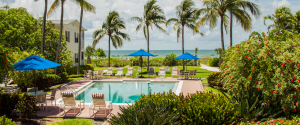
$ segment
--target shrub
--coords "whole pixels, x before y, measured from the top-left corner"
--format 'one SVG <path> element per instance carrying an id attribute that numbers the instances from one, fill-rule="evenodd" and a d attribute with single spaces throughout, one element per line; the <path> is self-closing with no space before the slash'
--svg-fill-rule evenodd
<path id="1" fill-rule="evenodd" d="M 221 72 L 212 72 L 211 74 L 207 76 L 207 80 L 208 84 L 212 85 L 210 86 L 215 86 L 222 87 L 222 83 L 220 82 L 221 80 L 220 76 L 221 78 Z"/>
<path id="2" fill-rule="evenodd" d="M 80 73 L 83 74 L 84 73 L 83 70 L 94 70 L 94 68 L 92 64 L 87 64 L 89 65 L 84 65 L 80 66 Z M 77 74 L 77 67 L 72 67 L 72 68 L 68 70 L 68 74 L 70 75 L 73 74 Z"/>
<path id="3" fill-rule="evenodd" d="M 271 109 L 271 115 L 267 115 L 266 117 L 278 115 L 277 117 L 281 115 L 289 116 L 293 114 L 298 114 L 300 107 L 298 108 L 300 95 L 299 88 L 300 79 L 299 75 L 300 59 L 295 55 L 300 55 L 300 43 L 298 34 L 293 34 L 288 31 L 275 29 L 270 32 L 269 36 L 263 33 L 262 34 L 254 32 L 249 36 L 249 40 L 240 43 L 228 49 L 224 54 L 221 68 L 223 79 L 220 80 L 223 84 L 223 88 L 229 90 L 227 91 L 236 97 L 233 98 L 242 98 L 245 96 L 250 99 L 246 93 L 251 93 L 259 97 L 257 104 L 253 107 L 257 108 L 263 106 Z M 249 105 L 247 108 L 251 108 Z"/>
<path id="4" fill-rule="evenodd" d="M 251 124 L 256 125 L 299 125 L 300 123 L 300 118 L 298 117 L 293 117 L 291 120 L 284 118 L 270 119 L 266 121 L 252 121 L 242 122 L 239 124 L 246 125 L 253 125 Z"/>
<path id="5" fill-rule="evenodd" d="M 39 109 L 36 105 L 36 103 L 35 96 L 31 96 L 24 93 L 25 94 L 7 94 L 3 93 L 1 94 L 0 95 L 0 115 L 6 115 L 10 116 L 12 115 L 16 115 L 16 113 L 12 111 L 15 109 L 17 110 L 15 111 L 20 113 L 20 118 L 31 118 L 36 117 L 36 114 Z"/>
<path id="6" fill-rule="evenodd" d="M 214 58 L 210 58 L 208 61 L 208 65 L 211 66 L 216 67 L 220 65 L 218 65 L 219 63 L 219 58 L 215 57 Z"/>
<path id="7" fill-rule="evenodd" d="M 176 57 L 177 56 L 173 53 L 172 53 L 168 55 L 164 58 L 163 63 L 163 65 L 168 66 L 176 66 L 177 64 L 177 59 L 175 59 Z"/>
<path id="8" fill-rule="evenodd" d="M 12 120 L 12 119 L 7 118 L 5 114 L 4 116 L 0 117 L 0 125 L 15 125 L 15 124 Z"/>
<path id="9" fill-rule="evenodd" d="M 118 116 L 113 116 L 109 122 L 115 124 L 123 124 L 129 121 L 141 121 L 150 117 L 152 121 L 159 120 L 159 114 L 164 118 L 169 118 L 163 115 L 163 113 L 155 113 L 154 109 L 162 108 L 166 108 L 173 117 L 176 117 L 176 115 L 171 113 L 176 113 L 180 114 L 179 119 L 170 119 L 175 123 L 177 122 L 181 124 L 229 124 L 236 121 L 236 116 L 237 112 L 235 110 L 235 103 L 231 103 L 230 100 L 223 96 L 210 93 L 204 93 L 198 92 L 195 94 L 189 94 L 185 97 L 182 93 L 178 96 L 173 93 L 170 90 L 169 93 L 164 93 L 166 92 L 154 94 L 150 94 L 146 96 L 142 94 L 138 101 L 137 101 L 126 109 L 120 107 L 121 113 L 118 113 Z M 155 112 L 161 111 L 168 112 L 161 109 Z M 140 114 L 143 117 L 139 117 Z M 129 125 L 132 122 L 128 122 Z M 160 124 L 159 122 L 155 124 Z"/>

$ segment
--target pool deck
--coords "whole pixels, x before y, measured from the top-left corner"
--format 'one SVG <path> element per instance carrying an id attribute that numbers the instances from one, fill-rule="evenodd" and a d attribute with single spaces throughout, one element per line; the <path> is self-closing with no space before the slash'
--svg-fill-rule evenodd
<path id="1" fill-rule="evenodd" d="M 41 110 L 37 112 L 38 117 L 52 117 L 71 118 L 82 118 L 101 119 L 105 118 L 110 119 L 111 115 L 100 115 L 101 114 L 99 113 L 104 114 L 104 110 L 97 112 L 98 116 L 92 116 L 92 118 L 89 114 L 89 105 L 84 105 L 80 114 L 80 109 L 79 107 L 75 109 L 76 116 L 74 116 L 74 110 L 70 110 L 65 113 L 64 115 L 64 111 L 59 112 L 58 104 L 55 106 L 51 106 L 50 100 L 49 102 L 48 100 L 47 107 L 47 111 L 45 110 Z M 174 78 L 168 77 L 162 80 L 165 81 L 183 81 L 183 83 L 181 91 L 184 95 L 196 93 L 198 91 L 204 91 L 204 89 L 201 80 L 193 79 L 187 80 Z M 126 78 L 122 77 L 124 78 L 105 78 L 97 80 L 96 79 L 90 80 L 92 79 L 82 79 L 78 81 L 72 83 L 68 83 L 69 86 L 76 90 L 78 88 L 87 83 L 91 81 L 111 81 L 130 80 L 135 80 L 135 78 Z M 113 109 L 110 114 L 116 115 L 119 111 L 120 113 L 119 106 L 121 105 L 113 105 Z M 161 81 L 161 79 L 156 77 L 157 78 L 139 78 L 139 80 L 148 80 Z M 57 101 L 57 99 L 61 98 L 60 91 L 61 90 L 58 90 L 55 97 Z M 50 97 L 50 93 L 46 95 Z M 126 107 L 128 106 L 124 105 L 122 105 Z M 92 115 L 92 110 L 91 113 Z"/>

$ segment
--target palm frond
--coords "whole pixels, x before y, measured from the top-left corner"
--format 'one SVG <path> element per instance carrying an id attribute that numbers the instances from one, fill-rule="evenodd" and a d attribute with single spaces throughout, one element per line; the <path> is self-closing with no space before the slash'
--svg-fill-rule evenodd
<path id="1" fill-rule="evenodd" d="M 59 6 L 61 1 L 59 0 L 55 0 L 51 6 L 47 14 L 47 16 L 51 15 L 53 11 L 54 12 Z"/>

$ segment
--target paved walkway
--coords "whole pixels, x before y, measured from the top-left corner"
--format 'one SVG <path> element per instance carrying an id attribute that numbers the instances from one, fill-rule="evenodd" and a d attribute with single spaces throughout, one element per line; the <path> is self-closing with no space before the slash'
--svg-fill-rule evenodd
<path id="1" fill-rule="evenodd" d="M 202 63 L 200 68 L 209 70 L 210 71 L 219 72 L 221 71 L 217 68 L 211 67 L 203 64 Z"/>

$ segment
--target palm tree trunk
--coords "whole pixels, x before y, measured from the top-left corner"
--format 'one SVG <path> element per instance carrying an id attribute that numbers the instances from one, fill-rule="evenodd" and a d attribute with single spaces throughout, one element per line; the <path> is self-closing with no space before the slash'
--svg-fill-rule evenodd
<path id="1" fill-rule="evenodd" d="M 45 5 L 44 14 L 43 21 L 42 34 L 42 55 L 44 53 L 44 49 L 45 39 L 45 32 L 46 18 L 47 14 L 46 16 L 47 12 L 47 1 L 49 0 L 45 0 Z"/>
<path id="2" fill-rule="evenodd" d="M 147 25 L 147 51 L 149 54 L 149 30 Z M 147 69 L 147 73 L 149 70 L 149 57 L 148 55 L 147 62 L 148 60 Z"/>
<path id="3" fill-rule="evenodd" d="M 108 61 L 108 67 L 110 67 L 110 40 L 111 36 L 109 34 L 109 48 Z"/>
<path id="4" fill-rule="evenodd" d="M 57 64 L 58 62 L 59 55 L 60 51 L 61 41 L 63 26 L 63 7 L 64 1 L 61 1 L 61 13 L 60 28 L 60 32 L 59 39 L 58 43 L 56 56 L 55 61 Z M 57 68 L 55 68 L 55 75 L 57 72 Z"/>
<path id="5" fill-rule="evenodd" d="M 232 46 L 232 13 L 230 11 L 230 46 Z"/>
<path id="6" fill-rule="evenodd" d="M 225 50 L 224 45 L 223 31 L 223 15 L 220 16 L 221 20 L 221 29 L 220 27 L 221 33 L 221 40 L 222 50 L 224 51 Z"/>
<path id="7" fill-rule="evenodd" d="M 81 53 L 81 34 L 82 22 L 83 12 L 83 8 L 81 7 L 80 21 L 79 32 L 79 38 L 78 42 L 79 40 L 78 47 L 78 63 L 77 70 L 77 74 L 80 74 L 80 64 L 81 60 L 80 62 L 81 58 L 80 59 L 81 55 L 80 57 Z"/>
<path id="8" fill-rule="evenodd" d="M 182 25 L 182 54 L 184 54 L 184 25 Z M 183 61 L 183 70 L 185 71 L 185 67 L 184 66 L 185 66 L 184 62 L 184 58 L 182 61 Z"/>

